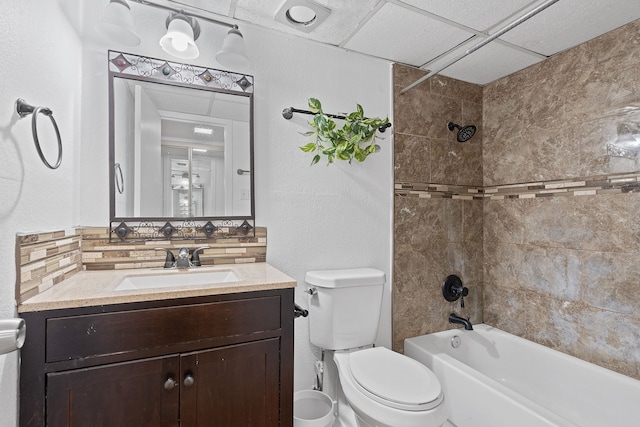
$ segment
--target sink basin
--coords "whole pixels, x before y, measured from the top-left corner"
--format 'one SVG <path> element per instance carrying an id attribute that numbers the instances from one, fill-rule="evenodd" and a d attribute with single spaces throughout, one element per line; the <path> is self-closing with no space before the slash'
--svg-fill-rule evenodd
<path id="1" fill-rule="evenodd" d="M 125 276 L 115 289 L 116 291 L 127 290 L 133 290 L 163 288 L 176 287 L 209 285 L 214 284 L 240 281 L 233 271 L 227 270 L 217 270 L 215 271 L 206 271 L 164 272 L 155 274 L 137 275 Z"/>

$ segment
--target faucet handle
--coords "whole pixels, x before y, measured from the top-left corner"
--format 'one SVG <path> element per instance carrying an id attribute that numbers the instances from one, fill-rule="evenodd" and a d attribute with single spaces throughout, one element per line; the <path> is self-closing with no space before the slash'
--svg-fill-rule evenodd
<path id="1" fill-rule="evenodd" d="M 171 268 L 175 267 L 176 263 L 175 258 L 173 254 L 169 249 L 163 248 L 155 248 L 155 250 L 161 250 L 166 252 L 166 256 L 165 261 L 164 268 Z"/>
<path id="2" fill-rule="evenodd" d="M 194 250 L 191 257 L 191 265 L 194 266 L 200 266 L 202 265 L 200 260 L 199 255 L 203 250 L 210 248 L 209 246 L 203 246 L 205 247 L 201 247 Z"/>
<path id="3" fill-rule="evenodd" d="M 465 307 L 464 302 L 464 297 L 466 297 L 468 295 L 469 291 L 467 287 L 463 287 L 461 292 L 460 295 L 461 304 L 461 308 L 463 308 Z"/>

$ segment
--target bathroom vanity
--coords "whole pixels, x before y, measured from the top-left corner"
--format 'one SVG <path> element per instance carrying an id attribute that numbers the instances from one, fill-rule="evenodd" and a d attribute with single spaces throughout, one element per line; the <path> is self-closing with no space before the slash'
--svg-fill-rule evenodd
<path id="1" fill-rule="evenodd" d="M 20 387 L 20 426 L 230 426 L 292 426 L 294 281 L 265 263 L 232 267 L 240 280 L 231 283 L 155 289 L 115 291 L 126 274 L 121 272 L 82 272 L 20 306 L 20 314 L 26 321 L 28 332 L 22 355 Z M 66 292 L 75 296 L 64 299 Z"/>

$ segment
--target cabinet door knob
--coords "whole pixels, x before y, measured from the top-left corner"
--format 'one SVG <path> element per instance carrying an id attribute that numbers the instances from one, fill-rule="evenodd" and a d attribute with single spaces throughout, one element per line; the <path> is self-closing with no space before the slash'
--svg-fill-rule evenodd
<path id="1" fill-rule="evenodd" d="M 189 374 L 185 376 L 183 383 L 185 387 L 189 387 L 193 385 L 195 382 L 195 380 L 192 375 Z"/>
<path id="2" fill-rule="evenodd" d="M 165 390 L 170 390 L 174 388 L 177 384 L 177 383 L 173 378 L 169 377 L 164 383 L 164 386 L 163 386 Z"/>

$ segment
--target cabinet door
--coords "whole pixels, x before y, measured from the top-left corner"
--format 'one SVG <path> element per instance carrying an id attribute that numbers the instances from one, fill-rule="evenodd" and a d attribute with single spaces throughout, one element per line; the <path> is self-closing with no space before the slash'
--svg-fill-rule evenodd
<path id="1" fill-rule="evenodd" d="M 169 381 L 165 388 L 165 382 L 170 378 L 178 379 L 179 360 L 178 356 L 160 358 L 144 359 L 139 361 L 115 364 L 51 374 L 47 374 L 47 427 L 145 427 L 178 427 L 179 396 L 180 388 Z"/>
<path id="2" fill-rule="evenodd" d="M 181 427 L 228 427 L 232 426 L 253 427 L 277 427 L 279 422 L 280 388 L 279 355 L 280 343 L 278 338 L 271 339 L 181 355 L 181 369 L 182 375 L 180 413 Z"/>

